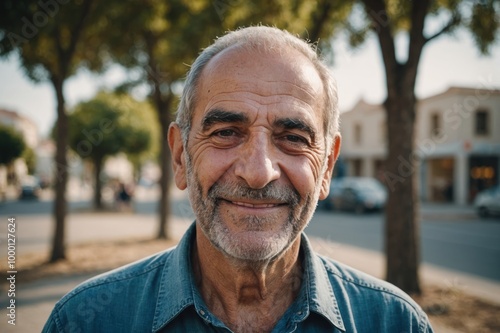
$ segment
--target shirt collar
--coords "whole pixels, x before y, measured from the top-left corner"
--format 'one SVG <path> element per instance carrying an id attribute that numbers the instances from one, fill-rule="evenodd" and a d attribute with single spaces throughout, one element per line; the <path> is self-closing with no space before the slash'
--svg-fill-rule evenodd
<path id="1" fill-rule="evenodd" d="M 331 285 L 327 271 L 319 256 L 315 254 L 309 241 L 304 232 L 301 236 L 301 248 L 304 254 L 305 272 L 305 283 L 308 305 L 309 303 L 309 310 L 318 313 L 328 320 L 340 330 L 345 331 L 345 327 L 341 315 L 338 303 Z M 304 289 L 303 287 L 301 293 Z"/>
<path id="2" fill-rule="evenodd" d="M 191 261 L 191 252 L 192 244 L 195 240 L 195 222 L 188 229 L 175 249 L 170 253 L 172 257 L 165 263 L 162 274 L 159 289 L 152 329 L 155 333 L 167 324 L 186 308 L 195 304 L 194 296 L 195 284 Z M 314 252 L 306 235 L 301 234 L 301 246 L 304 256 L 305 269 L 304 282 L 298 299 L 305 302 L 305 312 L 301 319 L 306 318 L 308 310 L 316 312 L 324 317 L 340 330 L 345 331 L 337 300 L 336 299 L 324 265 L 319 257 Z"/>
<path id="3" fill-rule="evenodd" d="M 185 309 L 194 303 L 192 288 L 195 284 L 192 270 L 190 253 L 192 244 L 195 240 L 195 222 L 188 229 L 175 249 L 170 253 L 172 257 L 167 260 L 163 268 L 159 289 L 152 330 L 157 332 Z"/>

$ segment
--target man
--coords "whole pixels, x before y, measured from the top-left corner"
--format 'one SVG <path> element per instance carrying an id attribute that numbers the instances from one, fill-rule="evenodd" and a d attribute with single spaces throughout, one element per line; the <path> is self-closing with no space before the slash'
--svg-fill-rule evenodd
<path id="1" fill-rule="evenodd" d="M 251 27 L 227 34 L 202 52 L 191 68 L 181 100 L 176 122 L 171 125 L 168 138 L 172 154 L 175 183 L 181 189 L 187 188 L 196 219 L 177 247 L 86 282 L 65 296 L 56 306 L 45 327 L 46 332 L 374 332 L 433 332 L 426 316 L 410 298 L 395 287 L 315 254 L 303 232 L 311 218 L 318 200 L 327 197 L 333 168 L 340 149 L 336 87 L 328 70 L 308 44 L 285 32 L 270 27 Z"/>

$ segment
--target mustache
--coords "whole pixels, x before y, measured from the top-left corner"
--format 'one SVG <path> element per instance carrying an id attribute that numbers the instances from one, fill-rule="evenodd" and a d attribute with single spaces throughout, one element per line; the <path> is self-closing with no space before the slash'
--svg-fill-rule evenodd
<path id="1" fill-rule="evenodd" d="M 300 200 L 300 195 L 293 186 L 282 185 L 272 182 L 260 189 L 249 188 L 246 184 L 239 182 L 221 182 L 219 181 L 212 185 L 208 192 L 208 198 L 215 201 L 219 201 L 223 198 L 236 201 L 239 199 L 268 200 L 276 201 L 288 204 L 293 206 L 299 204 Z"/>

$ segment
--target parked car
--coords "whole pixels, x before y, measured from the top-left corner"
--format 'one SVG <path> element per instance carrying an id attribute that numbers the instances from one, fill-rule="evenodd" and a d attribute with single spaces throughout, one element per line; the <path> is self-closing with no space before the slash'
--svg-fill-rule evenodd
<path id="1" fill-rule="evenodd" d="M 370 211 L 382 210 L 385 206 L 387 198 L 387 192 L 385 187 L 376 179 L 367 177 L 344 177 L 342 178 L 333 180 L 331 185 L 330 192 L 325 204 L 329 208 L 343 210 L 353 211 L 359 214 Z"/>
<path id="2" fill-rule="evenodd" d="M 492 215 L 500 215 L 500 186 L 496 186 L 478 193 L 474 201 L 474 206 L 479 216 L 486 217 Z"/>
<path id="3" fill-rule="evenodd" d="M 23 178 L 20 184 L 19 194 L 19 198 L 20 200 L 25 199 L 37 199 L 39 196 L 41 189 L 39 183 L 39 182 L 36 177 L 30 176 Z"/>

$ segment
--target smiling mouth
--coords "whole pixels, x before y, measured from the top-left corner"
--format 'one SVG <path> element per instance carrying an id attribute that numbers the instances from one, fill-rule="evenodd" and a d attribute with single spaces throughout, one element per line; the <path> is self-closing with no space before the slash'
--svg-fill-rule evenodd
<path id="1" fill-rule="evenodd" d="M 222 200 L 235 205 L 243 207 L 258 209 L 271 208 L 279 207 L 285 205 L 285 203 L 250 203 L 246 202 L 234 201 L 224 199 Z"/>

